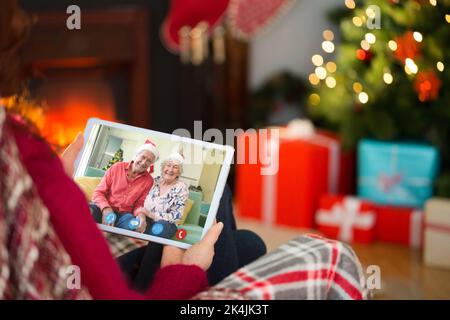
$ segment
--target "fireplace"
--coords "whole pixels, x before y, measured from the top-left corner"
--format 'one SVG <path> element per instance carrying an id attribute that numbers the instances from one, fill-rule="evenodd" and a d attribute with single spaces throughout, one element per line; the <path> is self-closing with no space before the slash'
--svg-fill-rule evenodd
<path id="1" fill-rule="evenodd" d="M 43 130 L 43 134 L 49 139 L 52 144 L 62 147 L 68 144 L 79 131 L 82 131 L 88 118 L 93 117 L 114 121 L 118 119 L 117 107 L 113 89 L 108 82 L 100 78 L 96 79 L 90 76 L 88 70 L 82 70 L 80 77 L 75 77 L 72 73 L 80 72 L 78 69 L 77 72 L 71 70 L 71 76 L 65 77 L 61 75 L 53 76 L 42 81 L 34 80 L 31 85 L 33 95 L 40 101 L 45 101 L 45 119 L 46 125 Z"/>
<path id="2" fill-rule="evenodd" d="M 149 90 L 149 51 L 148 16 L 147 11 L 136 8 L 82 11 L 82 30 L 67 30 L 66 25 L 67 14 L 59 12 L 40 12 L 36 14 L 38 20 L 26 45 L 24 61 L 34 70 L 29 86 L 32 95 L 45 103 L 45 125 L 44 132 L 51 142 L 60 147 L 66 146 L 85 125 L 88 118 L 93 117 L 122 122 L 141 127 L 149 127 L 150 119 Z"/>

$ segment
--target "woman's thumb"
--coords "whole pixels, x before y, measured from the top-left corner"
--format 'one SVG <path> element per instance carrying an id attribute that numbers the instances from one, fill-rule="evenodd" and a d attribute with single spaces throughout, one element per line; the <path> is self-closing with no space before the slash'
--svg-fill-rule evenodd
<path id="1" fill-rule="evenodd" d="M 224 226 L 222 222 L 220 222 L 215 224 L 208 230 L 208 231 L 205 236 L 202 240 L 202 242 L 212 245 L 214 245 L 217 241 Z"/>

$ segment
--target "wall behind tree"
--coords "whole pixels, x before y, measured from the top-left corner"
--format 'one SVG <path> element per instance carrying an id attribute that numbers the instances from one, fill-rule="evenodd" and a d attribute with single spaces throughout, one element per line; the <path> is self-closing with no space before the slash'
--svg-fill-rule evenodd
<path id="1" fill-rule="evenodd" d="M 310 0 L 297 0 L 292 9 L 278 21 L 277 21 L 250 44 L 249 61 L 249 87 L 253 90 L 257 88 L 273 74 L 283 70 L 287 70 L 306 78 L 313 69 L 312 67 L 311 58 L 314 54 L 323 52 L 321 48 L 321 44 L 323 40 L 322 31 L 328 28 L 334 31 L 332 24 L 327 19 L 327 12 L 331 9 L 340 6 L 344 6 L 344 0 L 322 0 L 318 1 Z"/>

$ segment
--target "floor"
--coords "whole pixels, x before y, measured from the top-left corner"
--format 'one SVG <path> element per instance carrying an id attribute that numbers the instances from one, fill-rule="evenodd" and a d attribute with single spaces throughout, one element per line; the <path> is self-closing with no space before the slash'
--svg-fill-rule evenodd
<path id="1" fill-rule="evenodd" d="M 379 266 L 381 273 L 381 290 L 373 290 L 373 299 L 450 299 L 450 269 L 440 269 L 427 267 L 422 264 L 420 250 L 414 250 L 404 246 L 385 243 L 376 243 L 369 245 L 354 245 L 352 246 L 359 258 L 365 271 L 369 265 L 375 265 Z M 263 238 L 270 252 L 280 245 L 301 234 L 311 232 L 311 230 L 303 230 L 278 226 L 267 226 L 257 221 L 242 218 L 238 216 L 238 228 L 253 230 Z"/>

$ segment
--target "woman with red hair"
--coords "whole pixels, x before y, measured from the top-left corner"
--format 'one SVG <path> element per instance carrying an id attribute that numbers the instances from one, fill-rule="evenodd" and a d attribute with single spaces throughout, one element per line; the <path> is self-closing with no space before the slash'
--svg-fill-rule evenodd
<path id="1" fill-rule="evenodd" d="M 221 267 L 231 264 L 230 257 L 239 255 L 237 245 L 233 246 L 233 241 L 246 248 L 245 253 L 262 254 L 265 249 L 256 252 L 254 243 L 247 237 L 233 239 L 234 221 L 231 212 L 231 191 L 224 192 L 216 219 L 225 221 L 214 225 L 200 242 L 185 250 L 168 246 L 152 252 L 152 244 L 121 257 L 121 264 L 130 267 L 123 271 L 112 256 L 106 241 L 92 218 L 84 195 L 72 179 L 74 161 L 82 147 L 83 142 L 80 134 L 60 158 L 52 152 L 49 146 L 22 118 L 0 106 L 0 299 L 70 299 L 83 298 L 106 299 L 215 299 L 361 299 L 366 297 L 365 282 L 360 263 L 350 247 L 339 242 L 314 236 L 300 236 L 267 255 L 253 262 L 250 254 L 245 254 L 239 266 L 235 265 L 231 269 L 247 265 L 230 275 L 229 268 L 219 275 L 225 279 L 206 291 L 208 280 L 206 271 L 215 264 Z M 32 20 L 18 8 L 15 0 L 1 0 L 0 5 L 0 96 L 8 96 L 19 92 L 24 73 L 21 67 L 19 56 L 21 45 L 29 32 Z M 81 270 L 81 283 L 67 283 L 68 273 L 74 270 Z M 215 244 L 222 242 L 223 249 L 214 254 Z M 150 256 L 158 257 L 157 270 L 153 275 L 155 262 Z M 133 283 L 125 279 L 124 271 Z M 139 270 L 132 270 L 136 264 Z M 73 264 L 79 268 L 70 268 Z"/>
<path id="2" fill-rule="evenodd" d="M 163 251 L 161 267 L 156 273 L 150 287 L 143 293 L 138 293 L 131 288 L 109 250 L 107 243 L 92 218 L 83 194 L 70 177 L 73 170 L 73 163 L 83 143 L 81 134 L 62 156 L 62 162 L 51 150 L 48 144 L 34 132 L 22 118 L 0 107 L 0 217 L 0 299 L 56 299 L 79 298 L 110 299 L 188 299 L 208 286 L 206 271 L 212 262 L 214 247 L 223 227 L 222 223 L 215 224 L 201 242 L 185 251 L 172 248 Z M 20 92 L 24 72 L 19 59 L 20 49 L 31 27 L 32 21 L 17 5 L 16 0 L 1 0 L 0 5 L 0 96 L 6 97 Z M 82 272 L 81 282 L 82 288 L 69 290 L 64 270 L 73 264 L 77 265 Z"/>

